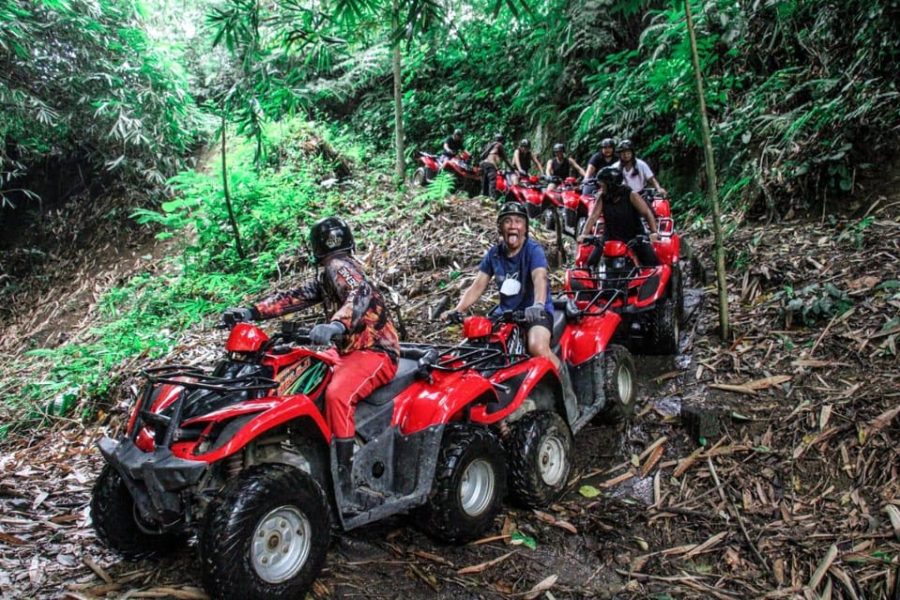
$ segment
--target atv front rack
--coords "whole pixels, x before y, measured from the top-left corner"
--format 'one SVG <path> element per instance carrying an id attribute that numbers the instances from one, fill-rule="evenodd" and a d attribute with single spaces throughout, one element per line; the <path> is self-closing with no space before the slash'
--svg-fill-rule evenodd
<path id="1" fill-rule="evenodd" d="M 185 401 L 189 391 L 203 389 L 224 394 L 235 392 L 264 392 L 277 386 L 278 382 L 272 379 L 255 375 L 233 378 L 222 378 L 213 376 L 196 367 L 187 365 L 166 365 L 143 370 L 141 374 L 147 381 L 138 406 L 136 419 L 128 437 L 133 443 L 144 423 L 151 424 L 157 431 L 164 430 L 162 439 L 156 439 L 157 447 L 168 447 L 174 440 L 180 424 Z M 170 407 L 171 412 L 170 416 L 150 412 L 153 390 L 161 383 L 182 387 L 177 399 Z"/>

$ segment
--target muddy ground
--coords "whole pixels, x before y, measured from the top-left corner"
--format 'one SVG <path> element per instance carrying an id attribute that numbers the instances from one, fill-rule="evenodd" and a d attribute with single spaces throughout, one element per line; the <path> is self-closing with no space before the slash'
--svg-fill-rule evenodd
<path id="1" fill-rule="evenodd" d="M 898 458 L 900 395 L 896 342 L 900 327 L 900 297 L 897 290 L 900 230 L 895 199 L 880 198 L 868 212 L 872 219 L 860 233 L 861 214 L 844 215 L 831 224 L 816 220 L 744 225 L 729 237 L 729 294 L 734 335 L 724 343 L 718 336 L 715 291 L 693 279 L 679 357 L 638 357 L 640 384 L 637 413 L 630 423 L 617 429 L 590 425 L 576 437 L 576 467 L 566 496 L 542 513 L 510 507 L 500 515 L 490 538 L 460 548 L 436 544 L 403 517 L 335 536 L 326 569 L 311 594 L 317 598 L 815 598 L 900 598 L 897 584 L 900 555 L 900 465 Z M 123 384 L 113 405 L 97 407 L 94 422 L 64 421 L 5 443 L 0 461 L 0 596 L 7 598 L 203 598 L 193 546 L 161 561 L 124 562 L 98 544 L 89 525 L 90 485 L 102 465 L 93 441 L 121 428 L 134 379 Z M 383 244 L 364 249 L 362 255 L 400 310 L 406 332 L 413 340 L 453 336 L 426 318 L 468 283 L 468 268 L 491 242 L 490 206 L 455 198 L 429 221 L 411 225 L 421 231 L 454 231 L 436 242 L 420 235 L 385 235 Z M 190 332 L 173 357 L 207 362 L 215 356 L 223 334 L 207 329 Z M 701 441 L 679 419 L 685 404 L 714 415 Z M 814 313 L 827 282 L 834 286 L 851 311 Z M 703 263 L 711 266 L 709 233 L 698 229 L 686 235 Z"/>

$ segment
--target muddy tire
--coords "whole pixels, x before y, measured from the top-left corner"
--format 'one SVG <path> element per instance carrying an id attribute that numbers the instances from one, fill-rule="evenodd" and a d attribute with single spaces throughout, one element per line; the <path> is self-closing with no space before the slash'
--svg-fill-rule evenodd
<path id="1" fill-rule="evenodd" d="M 91 504 L 91 516 L 97 536 L 104 544 L 125 558 L 131 560 L 170 554 L 177 550 L 186 539 L 187 535 L 168 532 L 154 533 L 152 525 L 139 521 L 133 499 L 119 473 L 107 463 L 101 472 L 93 488 Z"/>
<path id="2" fill-rule="evenodd" d="M 330 538 L 329 514 L 325 495 L 319 484 L 303 471 L 286 465 L 266 464 L 251 468 L 227 486 L 218 500 L 210 506 L 199 539 L 203 585 L 213 598 L 243 598 L 250 599 L 303 598 L 323 567 Z"/>
<path id="3" fill-rule="evenodd" d="M 492 526 L 505 494 L 506 475 L 505 453 L 497 436 L 485 428 L 471 425 L 450 424 L 445 429 L 436 467 L 435 476 L 429 500 L 418 512 L 418 522 L 423 531 L 440 540 L 456 544 L 464 543 L 480 537 Z"/>
<path id="4" fill-rule="evenodd" d="M 573 443 L 571 430 L 559 414 L 543 410 L 530 412 L 513 424 L 506 445 L 509 470 L 508 480 L 511 498 L 518 504 L 527 508 L 544 508 L 559 498 L 565 489 L 572 464 L 572 451 Z"/>
<path id="5" fill-rule="evenodd" d="M 557 265 L 563 268 L 567 261 L 568 256 L 565 241 L 564 224 L 563 226 L 562 217 L 559 211 L 554 211 L 554 222 L 555 240 L 557 260 Z"/>
<path id="6" fill-rule="evenodd" d="M 657 355 L 663 355 L 676 354 L 678 350 L 678 343 L 680 332 L 679 319 L 677 315 L 676 300 L 672 296 L 668 296 L 660 302 L 650 315 L 649 329 L 644 350 L 646 354 Z"/>
<path id="7" fill-rule="evenodd" d="M 555 231 L 558 229 L 557 222 L 558 218 L 555 209 L 551 207 L 543 208 L 541 215 L 541 222 L 544 228 L 548 231 Z"/>
<path id="8" fill-rule="evenodd" d="M 634 412 L 636 396 L 636 371 L 633 359 L 630 352 L 623 346 L 614 344 L 609 346 L 604 354 L 604 391 L 606 399 L 606 403 L 598 418 L 601 422 L 610 424 L 628 420 Z"/>
<path id="9" fill-rule="evenodd" d="M 676 317 L 679 323 L 684 322 L 684 283 L 680 265 L 674 264 L 672 267 L 672 273 L 670 281 L 670 294 L 675 304 Z"/>
<path id="10" fill-rule="evenodd" d="M 414 173 L 412 181 L 414 186 L 419 187 L 424 187 L 434 178 L 434 173 L 422 167 L 418 167 Z"/>

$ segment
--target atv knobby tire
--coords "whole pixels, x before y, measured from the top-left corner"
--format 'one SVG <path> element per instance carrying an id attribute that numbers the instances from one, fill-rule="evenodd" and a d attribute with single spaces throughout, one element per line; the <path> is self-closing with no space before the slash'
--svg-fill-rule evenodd
<path id="1" fill-rule="evenodd" d="M 432 171 L 424 168 L 425 167 L 420 167 L 414 172 L 413 179 L 413 184 L 419 187 L 423 187 L 427 186 L 434 177 L 437 174 Z"/>
<path id="2" fill-rule="evenodd" d="M 508 479 L 511 496 L 516 503 L 528 508 L 543 508 L 559 498 L 565 489 L 572 464 L 571 454 L 573 445 L 571 429 L 557 412 L 540 410 L 529 413 L 513 424 L 506 444 L 509 473 Z"/>
<path id="3" fill-rule="evenodd" d="M 653 355 L 668 355 L 677 353 L 680 328 L 675 299 L 669 295 L 656 306 L 650 316 L 649 329 L 645 347 L 645 353 Z"/>
<path id="4" fill-rule="evenodd" d="M 303 598 L 323 567 L 330 540 L 329 513 L 325 494 L 319 484 L 306 473 L 291 466 L 276 464 L 265 464 L 253 467 L 227 485 L 219 498 L 210 505 L 199 539 L 203 586 L 213 598 L 270 599 Z"/>
<path id="5" fill-rule="evenodd" d="M 629 419 L 634 412 L 636 395 L 636 372 L 634 362 L 630 352 L 621 345 L 614 344 L 609 346 L 604 354 L 604 390 L 606 401 L 603 409 L 598 416 L 599 420 L 606 423 L 617 423 Z"/>
<path id="6" fill-rule="evenodd" d="M 505 494 L 506 474 L 505 453 L 498 437 L 484 427 L 461 424 L 450 424 L 445 429 L 436 467 L 431 493 L 427 502 L 419 511 L 419 526 L 428 534 L 440 540 L 451 543 L 464 543 L 479 537 L 491 527 Z"/>
<path id="7" fill-rule="evenodd" d="M 186 535 L 169 532 L 153 533 L 151 524 L 139 523 L 133 498 L 118 472 L 107 463 L 103 468 L 93 488 L 91 504 L 91 515 L 94 527 L 98 537 L 104 544 L 125 558 L 131 560 L 168 554 L 177 550 L 185 539 Z"/>
<path id="8" fill-rule="evenodd" d="M 676 263 L 672 267 L 672 272 L 670 282 L 670 295 L 674 300 L 676 317 L 679 324 L 684 322 L 684 283 L 682 271 L 680 265 Z"/>

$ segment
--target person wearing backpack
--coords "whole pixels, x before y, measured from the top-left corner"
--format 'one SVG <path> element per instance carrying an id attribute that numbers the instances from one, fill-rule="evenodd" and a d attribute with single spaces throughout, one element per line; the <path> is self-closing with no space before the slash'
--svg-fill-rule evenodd
<path id="1" fill-rule="evenodd" d="M 506 154 L 504 146 L 505 138 L 502 134 L 498 133 L 494 137 L 493 141 L 486 145 L 481 155 L 482 189 L 482 195 L 493 198 L 496 194 L 496 180 L 498 169 L 502 160 L 510 170 L 514 169 Z"/>

